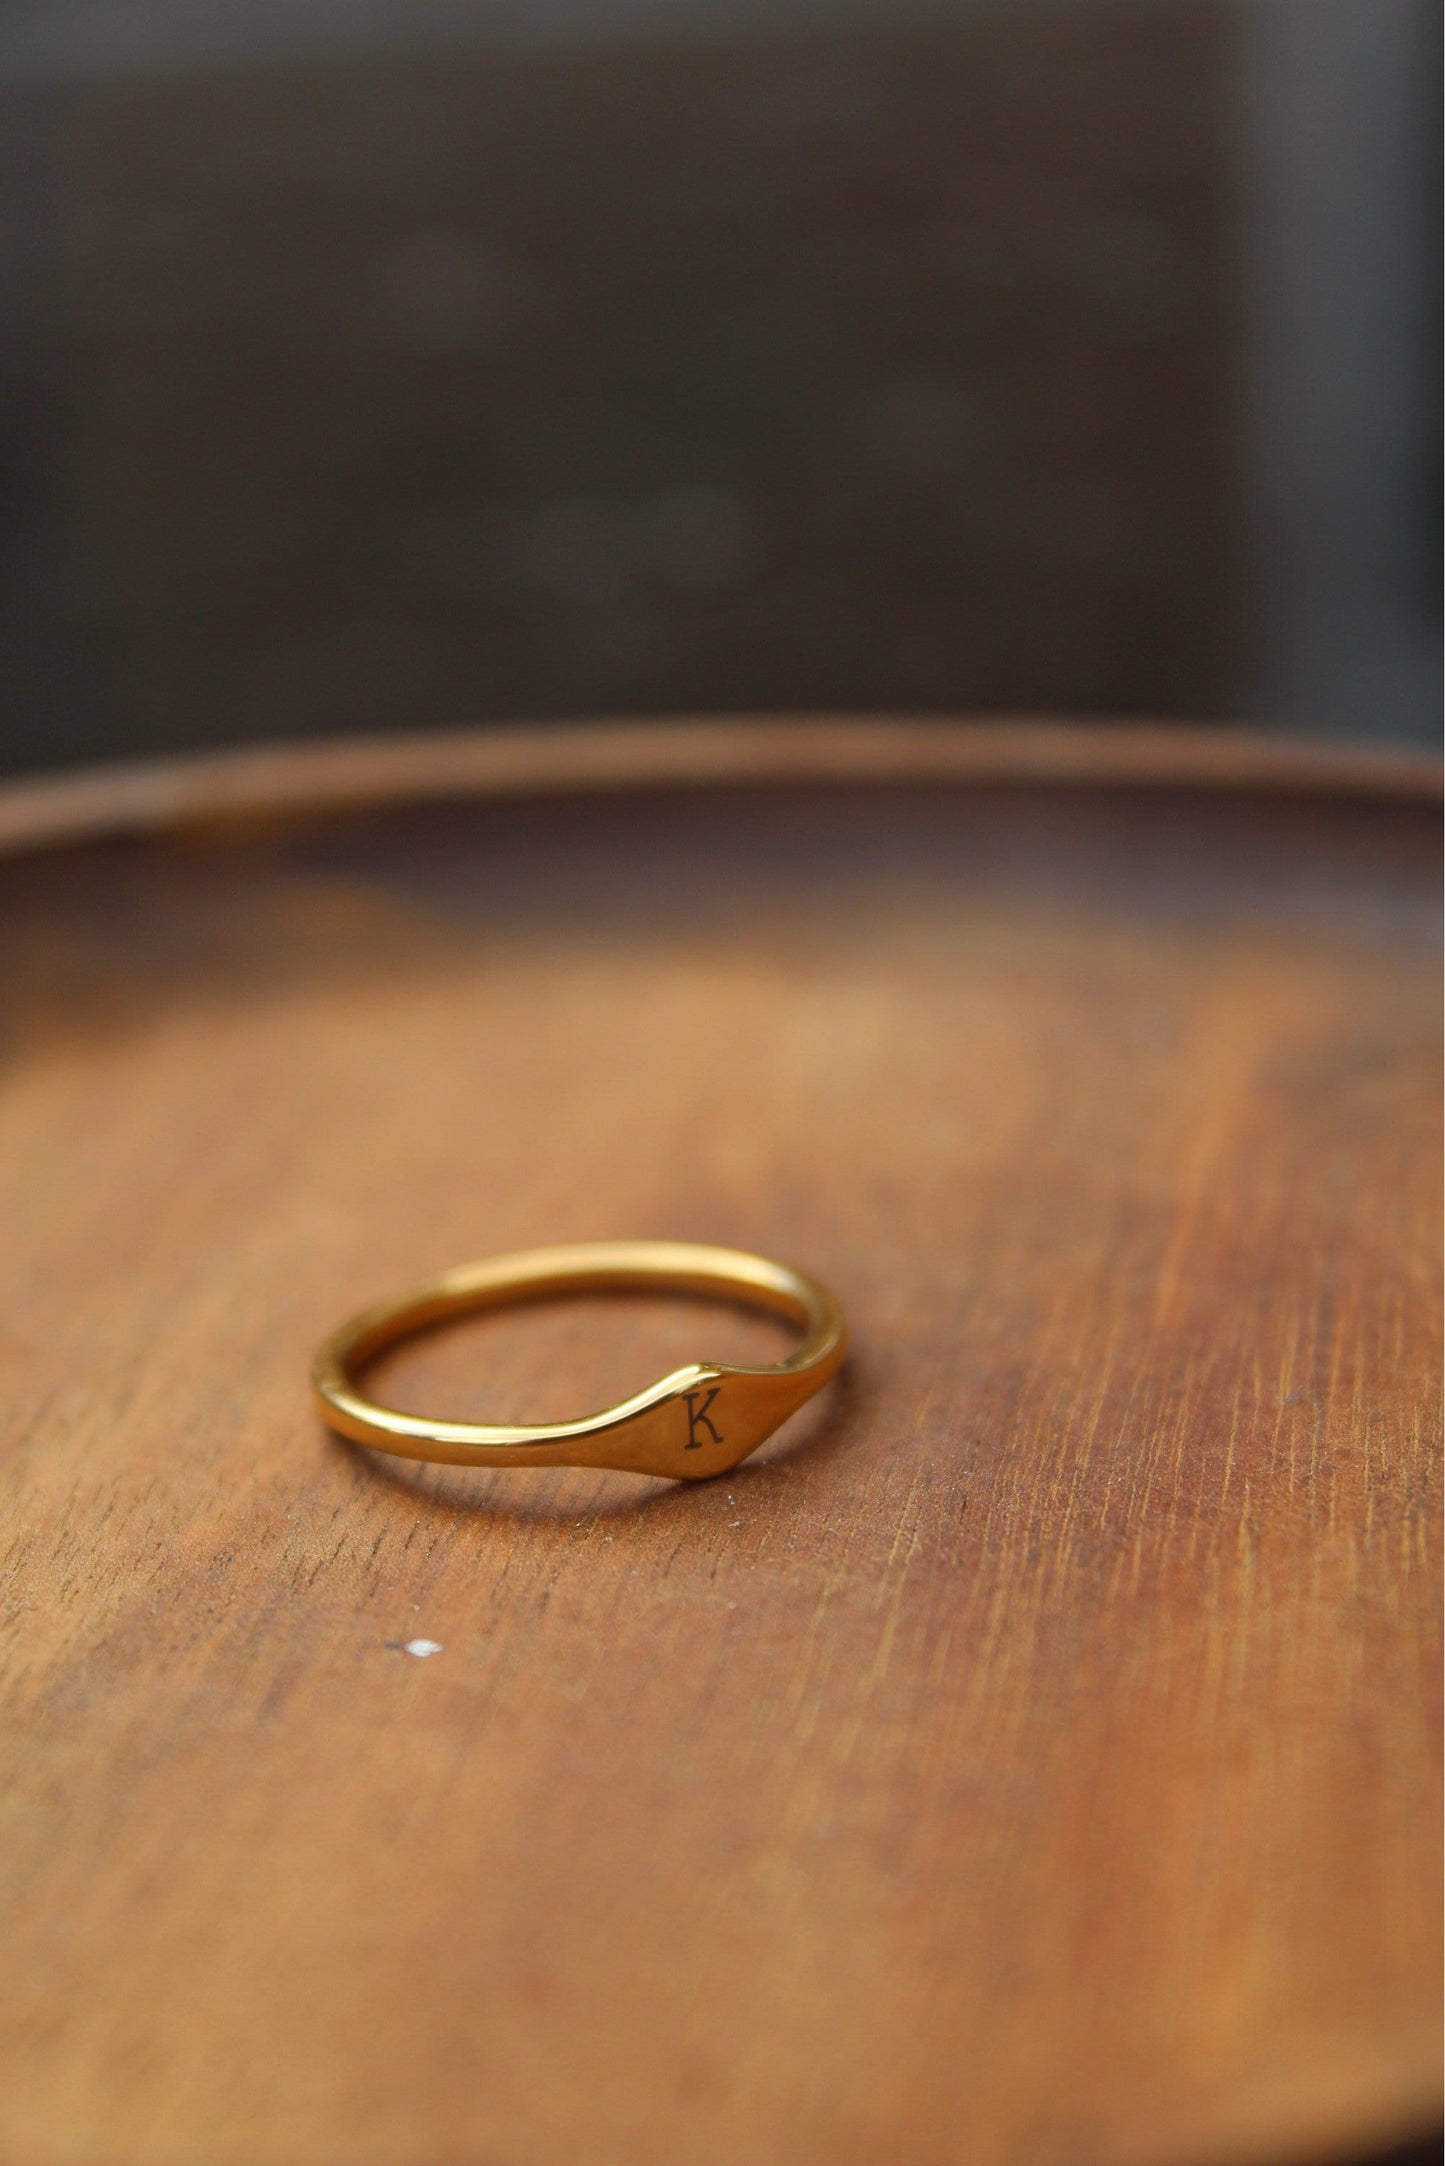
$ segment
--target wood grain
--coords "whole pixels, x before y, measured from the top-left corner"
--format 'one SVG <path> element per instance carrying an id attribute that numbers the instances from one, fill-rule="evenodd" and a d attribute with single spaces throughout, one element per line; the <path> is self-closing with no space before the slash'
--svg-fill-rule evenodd
<path id="1" fill-rule="evenodd" d="M 38 847 L 0 862 L 0 1225 L 4 1505 L 0 2158 L 9 2166 L 955 2166 L 1161 2166 L 1324 2157 L 1410 2131 L 1438 2109 L 1438 821 L 1430 807 L 1290 791 L 934 780 L 921 785 L 621 788 Z M 825 1276 L 848 1302 L 859 1352 L 846 1382 L 718 1486 L 391 1468 L 328 1439 L 306 1406 L 311 1344 L 355 1303 L 468 1254 L 621 1233 L 757 1246 Z M 676 1358 L 760 1348 L 772 1328 L 724 1310 L 608 1301 L 484 1321 L 394 1357 L 394 1388 L 438 1409 L 570 1412 Z"/>

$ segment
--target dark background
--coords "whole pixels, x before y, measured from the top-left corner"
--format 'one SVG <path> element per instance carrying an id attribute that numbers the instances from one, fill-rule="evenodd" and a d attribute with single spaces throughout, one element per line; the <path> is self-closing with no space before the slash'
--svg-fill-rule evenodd
<path id="1" fill-rule="evenodd" d="M 1437 16 L 1415 0 L 1295 0 L 934 6 L 574 0 L 524 8 L 419 0 L 19 0 L 0 20 L 0 760 L 10 770 L 226 743 L 542 717 L 833 710 L 1167 716 L 1420 743 L 1438 730 Z"/>

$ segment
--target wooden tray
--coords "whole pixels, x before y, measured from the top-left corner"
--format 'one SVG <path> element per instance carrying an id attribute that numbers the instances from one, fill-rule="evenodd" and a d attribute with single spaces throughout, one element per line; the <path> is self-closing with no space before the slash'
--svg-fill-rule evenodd
<path id="1" fill-rule="evenodd" d="M 6 1411 L 0 2157 L 30 2166 L 962 2166 L 1305 2159 L 1408 2134 L 1437 2112 L 1438 821 L 1429 769 L 1183 735 L 840 725 L 540 734 L 266 755 L 14 788 L 0 803 L 5 1090 L 0 1106 L 0 1362 Z M 836 1284 L 857 1329 L 850 1378 L 719 1485 L 405 1469 L 330 1441 L 306 1403 L 312 1342 L 354 1304 L 474 1253 L 613 1234 L 694 1237 L 776 1252 Z M 392 1389 L 439 1409 L 574 1413 L 683 1359 L 761 1347 L 775 1327 L 720 1310 L 613 1301 L 491 1319 L 395 1357 Z"/>

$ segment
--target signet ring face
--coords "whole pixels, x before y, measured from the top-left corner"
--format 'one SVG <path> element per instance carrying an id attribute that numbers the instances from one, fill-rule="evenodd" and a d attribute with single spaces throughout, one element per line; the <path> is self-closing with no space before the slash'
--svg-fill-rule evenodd
<path id="1" fill-rule="evenodd" d="M 744 1252 L 693 1244 L 642 1241 L 576 1245 L 523 1252 L 459 1267 L 353 1317 L 324 1343 L 313 1362 L 313 1392 L 323 1420 L 348 1439 L 402 1457 L 480 1467 L 568 1465 L 609 1468 L 683 1480 L 723 1474 L 746 1458 L 837 1371 L 847 1356 L 848 1332 L 841 1306 L 824 1286 L 782 1264 Z M 769 1367 L 692 1363 L 618 1404 L 577 1420 L 535 1425 L 490 1425 L 431 1419 L 387 1407 L 367 1397 L 358 1380 L 367 1363 L 388 1346 L 463 1314 L 562 1294 L 619 1289 L 713 1295 L 785 1316 L 802 1328 L 800 1343 L 785 1359 Z"/>

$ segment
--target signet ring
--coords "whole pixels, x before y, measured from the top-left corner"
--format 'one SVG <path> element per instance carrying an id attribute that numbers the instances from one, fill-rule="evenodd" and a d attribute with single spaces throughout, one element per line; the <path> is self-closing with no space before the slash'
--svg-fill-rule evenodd
<path id="1" fill-rule="evenodd" d="M 679 1479 L 703 1479 L 727 1472 L 751 1454 L 841 1367 L 848 1350 L 848 1329 L 840 1303 L 821 1283 L 770 1259 L 724 1248 L 662 1241 L 629 1241 L 544 1248 L 462 1265 L 350 1318 L 317 1351 L 312 1378 L 317 1407 L 331 1428 L 355 1442 L 403 1457 L 477 1467 L 584 1466 Z M 784 1316 L 801 1327 L 801 1341 L 775 1365 L 752 1367 L 703 1362 L 691 1363 L 617 1404 L 577 1420 L 531 1425 L 493 1425 L 434 1419 L 388 1407 L 367 1397 L 358 1379 L 368 1363 L 387 1347 L 464 1314 L 560 1295 L 620 1289 L 717 1297 Z"/>

